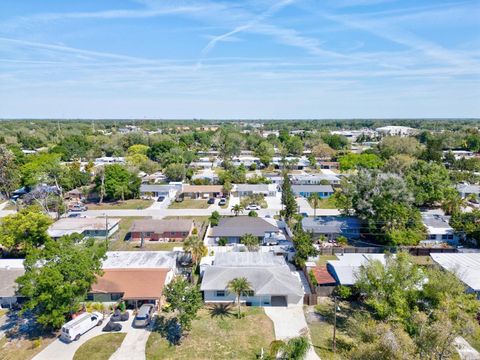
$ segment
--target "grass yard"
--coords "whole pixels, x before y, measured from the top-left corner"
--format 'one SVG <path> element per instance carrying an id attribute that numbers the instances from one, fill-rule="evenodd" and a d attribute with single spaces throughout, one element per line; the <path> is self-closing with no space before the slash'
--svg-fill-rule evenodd
<path id="1" fill-rule="evenodd" d="M 171 345 L 157 332 L 152 332 L 148 340 L 146 350 L 146 360 L 173 359 L 216 359 L 220 360 L 229 359 L 241 360 L 246 359 L 255 359 L 261 348 L 267 349 L 274 338 L 274 331 L 272 322 L 264 313 L 262 308 L 253 307 L 243 308 L 245 315 L 242 319 L 236 319 L 236 307 L 226 308 L 219 305 L 212 308 L 204 308 L 199 311 L 199 318 L 193 321 L 191 331 L 178 346 Z"/>
<path id="2" fill-rule="evenodd" d="M 177 202 L 173 201 L 169 206 L 168 209 L 205 209 L 209 207 L 210 206 L 207 202 L 207 200 L 187 199 L 185 199 L 181 202 Z"/>
<path id="3" fill-rule="evenodd" d="M 424 266 L 428 266 L 428 265 L 432 266 L 435 264 L 430 256 L 411 256 L 412 261 L 416 264 L 419 265 Z"/>
<path id="4" fill-rule="evenodd" d="M 333 196 L 330 197 L 326 199 L 322 199 L 318 200 L 317 205 L 317 209 L 336 209 L 337 207 Z M 313 201 L 309 200 L 309 203 L 312 208 L 313 208 Z"/>
<path id="5" fill-rule="evenodd" d="M 118 209 L 116 210 L 137 209 L 145 209 L 149 207 L 153 204 L 154 200 L 134 199 L 130 199 L 130 200 L 114 202 L 105 202 L 101 204 L 93 203 L 88 203 L 86 204 L 89 210 L 108 210 L 112 209 L 113 210 Z"/>
<path id="6" fill-rule="evenodd" d="M 334 255 L 319 255 L 319 260 L 316 262 L 318 266 L 325 266 L 329 260 L 338 260 L 336 256 Z"/>
<path id="7" fill-rule="evenodd" d="M 333 328 L 333 301 L 329 298 L 323 298 L 318 306 L 306 308 L 306 317 L 313 345 L 316 352 L 322 360 L 333 360 L 346 359 L 342 353 L 348 349 L 353 340 L 349 336 L 346 332 L 347 320 L 355 311 L 349 302 L 339 302 L 340 311 L 337 312 L 337 352 L 334 354 L 332 350 Z"/>
<path id="8" fill-rule="evenodd" d="M 74 356 L 74 360 L 108 360 L 111 356 L 118 348 L 121 344 L 127 333 L 112 333 L 110 334 L 103 334 L 95 337 L 89 340 L 85 343 L 79 347 Z"/>
<path id="9" fill-rule="evenodd" d="M 31 359 L 52 342 L 56 339 L 55 335 L 50 337 L 47 337 L 35 339 L 26 339 L 22 338 L 18 339 L 8 339 L 4 337 L 0 339 L 0 360 L 27 360 Z"/>

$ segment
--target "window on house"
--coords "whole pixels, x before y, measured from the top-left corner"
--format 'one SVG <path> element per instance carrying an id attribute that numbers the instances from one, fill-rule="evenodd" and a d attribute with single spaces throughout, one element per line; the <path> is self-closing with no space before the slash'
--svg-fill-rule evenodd
<path id="1" fill-rule="evenodd" d="M 430 241 L 431 240 L 435 240 L 436 239 L 436 235 L 434 234 L 430 235 L 429 236 Z"/>
<path id="2" fill-rule="evenodd" d="M 449 234 L 448 236 L 448 240 L 453 240 L 454 239 L 454 235 L 453 234 Z"/>
<path id="3" fill-rule="evenodd" d="M 114 293 L 112 294 L 111 295 L 111 300 L 113 301 L 117 301 L 121 299 L 122 298 L 122 294 L 118 293 Z"/>
<path id="4" fill-rule="evenodd" d="M 225 297 L 226 295 L 226 291 L 224 290 L 219 290 L 221 291 L 216 291 L 216 297 Z"/>
<path id="5" fill-rule="evenodd" d="M 442 234 L 442 240 L 447 240 L 448 239 L 448 235 L 444 234 L 443 236 Z"/>
<path id="6" fill-rule="evenodd" d="M 242 295 L 247 296 L 254 296 L 254 292 L 255 291 L 251 290 L 246 292 Z"/>

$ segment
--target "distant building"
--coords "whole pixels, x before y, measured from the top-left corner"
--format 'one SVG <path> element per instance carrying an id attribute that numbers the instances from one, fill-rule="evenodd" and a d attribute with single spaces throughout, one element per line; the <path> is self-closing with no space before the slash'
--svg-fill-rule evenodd
<path id="1" fill-rule="evenodd" d="M 135 220 L 132 225 L 129 231 L 131 241 L 140 241 L 142 238 L 146 241 L 168 242 L 173 241 L 182 241 L 191 235 L 194 227 L 194 222 L 190 219 L 175 219 L 163 220 L 148 219 L 144 220 Z"/>
<path id="2" fill-rule="evenodd" d="M 339 176 L 335 175 L 327 174 L 305 174 L 293 175 L 293 174 L 289 176 L 290 178 L 291 184 L 296 185 L 319 185 L 323 182 L 327 182 L 331 185 L 339 185 L 341 180 Z"/>
<path id="3" fill-rule="evenodd" d="M 174 199 L 178 191 L 178 188 L 172 185 L 160 185 L 152 184 L 154 185 L 146 184 L 142 184 L 140 187 L 140 197 L 146 199 L 157 198 L 160 196 L 164 196 L 165 198 Z"/>
<path id="4" fill-rule="evenodd" d="M 266 197 L 268 196 L 273 197 L 277 196 L 278 187 L 274 184 L 236 184 L 233 188 L 233 193 L 237 196 L 241 197 L 255 195 L 262 195 Z"/>
<path id="5" fill-rule="evenodd" d="M 119 228 L 120 219 L 116 218 L 63 218 L 50 225 L 47 231 L 49 236 L 55 239 L 59 238 L 65 235 L 70 235 L 76 233 L 83 235 L 84 237 L 101 238 L 113 235 Z"/>
<path id="6" fill-rule="evenodd" d="M 422 216 L 422 220 L 425 227 L 427 231 L 427 239 L 422 241 L 422 243 L 427 244 L 434 244 L 447 243 L 451 245 L 457 245 L 460 240 L 458 234 L 456 234 L 453 228 L 449 225 L 450 217 L 451 216 L 447 216 L 438 214 L 428 214 L 423 213 Z"/>
<path id="7" fill-rule="evenodd" d="M 461 197 L 464 199 L 471 196 L 475 197 L 477 200 L 480 199 L 480 185 L 468 184 L 458 184 L 456 187 Z"/>
<path id="8" fill-rule="evenodd" d="M 330 216 L 320 216 L 316 217 L 304 217 L 302 220 L 302 226 L 303 230 L 312 234 L 315 240 L 323 236 L 328 240 L 334 240 L 341 236 L 343 236 L 349 239 L 354 239 L 360 236 L 361 223 L 359 219 L 354 217 Z"/>
<path id="9" fill-rule="evenodd" d="M 381 135 L 388 136 L 407 136 L 414 135 L 417 131 L 417 130 L 410 127 L 402 126 L 383 126 L 385 127 L 380 127 L 374 130 Z"/>
<path id="10" fill-rule="evenodd" d="M 227 217 L 220 219 L 218 226 L 211 227 L 206 235 L 206 241 L 207 245 L 216 245 L 221 238 L 225 238 L 229 244 L 239 243 L 241 238 L 246 234 L 250 234 L 258 238 L 260 244 L 269 243 L 276 243 L 286 241 L 286 237 L 284 233 L 280 228 L 276 220 L 268 218 L 241 216 L 237 216 L 233 217 Z"/>
<path id="11" fill-rule="evenodd" d="M 223 185 L 184 185 L 182 191 L 180 195 L 183 198 L 200 199 L 215 198 L 223 196 Z"/>
<path id="12" fill-rule="evenodd" d="M 297 196 L 308 198 L 312 193 L 317 193 L 320 198 L 323 199 L 329 198 L 333 195 L 334 191 L 331 185 L 293 185 L 291 186 L 293 193 Z"/>

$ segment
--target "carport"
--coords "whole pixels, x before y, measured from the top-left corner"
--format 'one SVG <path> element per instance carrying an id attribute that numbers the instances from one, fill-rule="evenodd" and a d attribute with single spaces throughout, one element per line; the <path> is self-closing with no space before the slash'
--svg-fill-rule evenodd
<path id="1" fill-rule="evenodd" d="M 271 296 L 271 306 L 278 306 L 285 307 L 288 305 L 287 298 L 286 296 Z"/>

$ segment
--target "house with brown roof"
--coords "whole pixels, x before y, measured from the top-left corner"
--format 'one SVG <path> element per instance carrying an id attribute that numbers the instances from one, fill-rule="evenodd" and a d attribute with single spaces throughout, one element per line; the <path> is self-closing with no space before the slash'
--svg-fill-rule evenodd
<path id="1" fill-rule="evenodd" d="M 180 197 L 185 198 L 185 197 L 193 199 L 198 199 L 217 198 L 223 196 L 223 185 L 185 185 L 182 190 Z"/>
<path id="2" fill-rule="evenodd" d="M 122 299 L 129 305 L 138 306 L 143 303 L 161 303 L 164 286 L 171 282 L 176 273 L 177 253 L 164 251 L 116 251 L 107 253 L 102 265 L 103 274 L 97 277 L 96 281 L 92 286 L 87 298 L 88 301 L 111 302 L 116 302 Z"/>
<path id="3" fill-rule="evenodd" d="M 165 242 L 182 241 L 191 236 L 195 225 L 193 220 L 189 219 L 180 219 L 160 220 L 147 219 L 143 220 L 135 220 L 132 225 L 129 231 L 131 241 L 141 241 L 143 236 L 144 241 L 154 241 Z"/>

